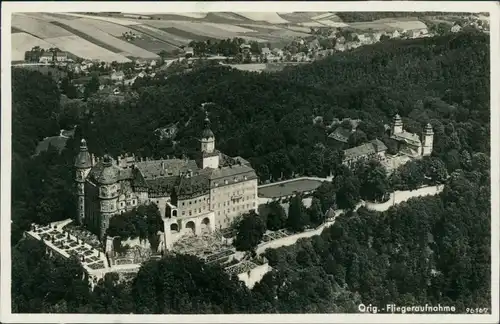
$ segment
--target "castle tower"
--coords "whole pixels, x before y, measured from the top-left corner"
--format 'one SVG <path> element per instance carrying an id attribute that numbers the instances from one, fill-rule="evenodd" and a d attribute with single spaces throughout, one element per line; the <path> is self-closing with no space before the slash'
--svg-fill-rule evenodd
<path id="1" fill-rule="evenodd" d="M 85 185 L 86 179 L 92 167 L 92 161 L 90 153 L 89 153 L 85 139 L 82 138 L 79 152 L 75 159 L 75 163 L 74 164 L 76 173 L 75 174 L 75 178 L 77 194 L 77 212 L 76 219 L 79 225 L 83 224 L 85 216 Z"/>
<path id="2" fill-rule="evenodd" d="M 118 184 L 120 170 L 113 162 L 110 156 L 105 155 L 102 162 L 103 166 L 102 172 L 97 179 L 99 189 L 99 193 L 98 193 L 100 209 L 99 230 L 99 235 L 102 240 L 109 226 L 109 222 L 112 216 L 118 213 L 119 182 Z"/>
<path id="3" fill-rule="evenodd" d="M 400 118 L 399 114 L 396 114 L 393 120 L 392 130 L 392 134 L 402 133 L 403 131 L 403 123 L 401 117 Z"/>
<path id="4" fill-rule="evenodd" d="M 433 148 L 433 137 L 434 135 L 432 127 L 430 123 L 429 122 L 426 126 L 422 135 L 422 154 L 423 156 L 427 156 L 431 155 Z"/>
<path id="5" fill-rule="evenodd" d="M 215 138 L 214 134 L 210 128 L 210 122 L 207 115 L 205 122 L 205 127 L 201 135 L 200 141 L 201 145 L 201 166 L 204 170 L 204 168 L 213 168 L 215 169 L 219 167 L 219 154 L 215 150 Z"/>

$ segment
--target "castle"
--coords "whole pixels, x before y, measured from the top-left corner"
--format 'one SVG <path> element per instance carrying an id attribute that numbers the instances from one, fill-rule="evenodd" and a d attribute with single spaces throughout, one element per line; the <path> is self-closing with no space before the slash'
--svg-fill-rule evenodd
<path id="1" fill-rule="evenodd" d="M 164 248 L 170 250 L 176 240 L 186 232 L 192 232 L 197 235 L 205 231 L 212 231 L 228 227 L 236 216 L 257 208 L 257 190 L 258 182 L 256 173 L 249 163 L 240 157 L 231 158 L 215 149 L 215 137 L 206 118 L 205 127 L 199 139 L 201 148 L 198 158 L 194 160 L 178 159 L 146 160 L 128 156 L 120 156 L 116 160 L 107 155 L 97 160 L 90 154 L 84 139 L 82 139 L 79 152 L 75 160 L 77 195 L 77 222 L 99 236 L 103 241 L 111 218 L 141 205 L 153 203 L 158 206 L 164 223 Z"/>
<path id="2" fill-rule="evenodd" d="M 390 140 L 395 142 L 398 153 L 414 158 L 431 155 L 433 148 L 433 143 L 434 133 L 431 125 L 427 124 L 420 138 L 418 134 L 408 132 L 404 130 L 402 119 L 397 113 L 393 120 L 392 126 L 390 129 Z M 344 154 L 343 163 L 348 166 L 352 165 L 357 161 L 362 159 L 373 158 L 384 160 L 386 157 L 387 146 L 383 142 L 378 139 L 376 139 L 359 146 L 344 150 Z"/>
<path id="3" fill-rule="evenodd" d="M 413 157 L 422 156 L 426 156 L 431 155 L 433 147 L 433 139 L 434 135 L 432 127 L 428 122 L 422 134 L 421 138 L 419 138 L 418 134 L 408 132 L 404 130 L 402 119 L 397 113 L 393 119 L 393 123 L 391 131 L 391 139 L 397 143 L 398 151 L 405 154 Z"/>

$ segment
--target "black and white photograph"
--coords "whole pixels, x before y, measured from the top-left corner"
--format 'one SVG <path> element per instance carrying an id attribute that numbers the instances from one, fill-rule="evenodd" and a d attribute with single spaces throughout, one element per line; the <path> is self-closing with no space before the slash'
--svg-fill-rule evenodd
<path id="1" fill-rule="evenodd" d="M 70 323 L 165 323 L 318 322 L 369 323 L 498 323 L 499 129 L 499 8 L 495 2 L 354 1 L 346 2 L 89 2 L 2 2 L 2 152 L 1 185 L 2 277 L 1 322 L 6 323 L 57 322 Z"/>

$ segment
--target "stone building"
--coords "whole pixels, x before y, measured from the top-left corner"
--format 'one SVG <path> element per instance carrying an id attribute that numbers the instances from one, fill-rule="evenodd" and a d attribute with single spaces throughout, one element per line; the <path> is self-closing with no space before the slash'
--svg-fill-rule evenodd
<path id="1" fill-rule="evenodd" d="M 408 132 L 404 130 L 402 119 L 398 114 L 394 117 L 391 132 L 391 140 L 394 140 L 397 144 L 398 151 L 402 153 L 413 157 L 422 156 L 427 156 L 432 153 L 433 145 L 433 139 L 434 133 L 431 125 L 427 124 L 420 138 L 418 134 Z"/>
<path id="2" fill-rule="evenodd" d="M 170 249 L 177 238 L 188 232 L 198 235 L 205 231 L 211 231 L 228 227 L 236 216 L 257 208 L 257 175 L 248 162 L 239 157 L 232 158 L 216 150 L 215 137 L 209 126 L 209 121 L 207 117 L 205 128 L 200 137 L 200 150 L 198 158 L 194 160 L 182 159 L 165 159 L 159 160 L 139 159 L 134 156 L 120 156 L 116 160 L 107 155 L 97 160 L 89 153 L 85 140 L 81 141 L 80 151 L 75 160 L 78 201 L 77 221 L 104 239 L 111 218 L 141 205 L 153 203 L 158 206 L 164 222 L 164 238 L 165 246 L 160 248 Z"/>
<path id="3" fill-rule="evenodd" d="M 420 138 L 418 134 L 408 132 L 404 130 L 402 120 L 400 116 L 396 115 L 393 120 L 393 125 L 392 123 L 390 140 L 395 142 L 398 153 L 413 158 L 431 155 L 433 148 L 433 141 L 434 133 L 431 125 L 427 124 Z M 376 139 L 356 147 L 344 150 L 343 165 L 351 166 L 356 162 L 363 159 L 373 159 L 384 160 L 386 157 L 387 146 L 381 141 Z"/>

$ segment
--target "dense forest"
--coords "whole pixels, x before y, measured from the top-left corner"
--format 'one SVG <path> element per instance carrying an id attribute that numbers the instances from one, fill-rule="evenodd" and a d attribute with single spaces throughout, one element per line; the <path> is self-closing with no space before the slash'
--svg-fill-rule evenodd
<path id="1" fill-rule="evenodd" d="M 188 74 L 159 76 L 134 87 L 138 93 L 121 103 L 91 99 L 71 107 L 61 101 L 57 85 L 48 76 L 22 69 L 13 69 L 12 144 L 12 277 L 13 312 L 181 313 L 276 312 L 356 312 L 357 303 L 435 303 L 448 304 L 489 307 L 490 235 L 489 179 L 490 121 L 489 84 L 489 45 L 487 35 L 459 33 L 455 35 L 415 40 L 388 41 L 331 56 L 321 61 L 273 74 L 259 74 L 216 67 L 201 68 Z M 408 131 L 420 133 L 426 123 L 431 123 L 436 134 L 432 159 L 409 164 L 394 174 L 389 185 L 412 189 L 430 178 L 446 183 L 444 192 L 438 196 L 413 200 L 380 214 L 362 209 L 346 214 L 322 234 L 289 247 L 266 252 L 273 269 L 251 290 L 216 266 L 209 266 L 190 256 L 172 256 L 145 264 L 131 284 L 120 283 L 111 273 L 91 293 L 76 260 L 54 260 L 36 243 L 20 239 L 31 222 L 45 223 L 74 216 L 73 176 L 72 165 L 81 136 L 86 137 L 90 151 L 100 155 L 106 152 L 115 155 L 126 152 L 151 157 L 194 155 L 198 148 L 197 137 L 202 129 L 204 114 L 200 107 L 205 102 L 216 136 L 216 145 L 225 154 L 247 158 L 256 169 L 261 180 L 284 178 L 299 174 L 322 176 L 331 173 L 347 180 L 340 186 L 334 182 L 321 188 L 315 208 L 324 209 L 334 203 L 349 208 L 356 197 L 348 197 L 354 183 L 359 195 L 380 197 L 361 176 L 348 175 L 340 165 L 339 152 L 364 140 L 387 139 L 384 127 L 396 112 L 401 115 Z M 37 142 L 47 136 L 57 135 L 62 125 L 78 125 L 75 136 L 60 154 L 54 148 L 33 157 Z M 346 147 L 328 140 L 328 127 L 333 120 L 347 117 L 363 120 Z M 264 223 L 268 227 L 302 227 L 300 220 L 287 220 L 279 211 Z M 160 139 L 155 130 L 176 123 L 179 127 L 176 139 Z M 312 123 L 316 116 L 323 116 L 323 123 Z M 332 190 L 336 191 L 336 201 L 331 200 Z"/>
<path id="2" fill-rule="evenodd" d="M 388 18 L 395 18 L 414 17 L 437 16 L 447 16 L 451 15 L 455 16 L 468 15 L 471 13 L 467 13 L 453 12 L 454 13 L 446 12 L 410 12 L 412 11 L 404 12 L 378 12 L 374 11 L 372 12 L 336 12 L 335 14 L 345 22 L 354 22 L 371 21 Z"/>

